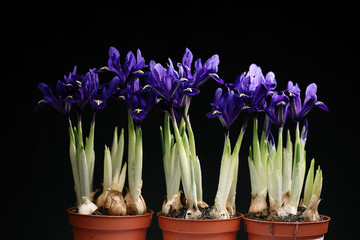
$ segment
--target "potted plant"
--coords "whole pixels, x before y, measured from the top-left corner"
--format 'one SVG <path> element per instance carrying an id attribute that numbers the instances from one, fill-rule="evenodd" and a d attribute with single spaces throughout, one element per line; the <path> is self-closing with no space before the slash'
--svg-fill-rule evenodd
<path id="1" fill-rule="evenodd" d="M 120 55 L 117 49 L 110 46 L 108 66 L 98 69 L 91 69 L 85 76 L 76 74 L 76 67 L 63 82 L 58 80 L 56 97 L 45 83 L 40 83 L 39 88 L 45 98 L 39 102 L 37 108 L 48 103 L 65 115 L 68 121 L 70 137 L 70 157 L 75 187 L 77 202 L 76 206 L 68 209 L 69 221 L 73 228 L 74 239 L 88 239 L 92 238 L 105 239 L 125 238 L 130 239 L 145 239 L 147 229 L 150 225 L 153 211 L 147 208 L 144 200 L 141 195 L 142 179 L 142 133 L 140 124 L 152 107 L 150 100 L 155 95 L 146 93 L 140 86 L 138 77 L 145 74 L 141 69 L 145 66 L 145 61 L 138 49 L 136 58 L 131 51 L 127 54 L 124 67 L 120 66 Z M 122 165 L 124 146 L 124 130 L 122 129 L 119 139 L 116 127 L 115 129 L 113 143 L 111 150 L 105 146 L 104 163 L 104 174 L 103 191 L 94 204 L 92 185 L 95 159 L 94 146 L 95 120 L 95 113 L 106 106 L 106 101 L 111 97 L 126 101 L 128 105 L 128 133 L 129 137 L 128 162 Z M 93 110 L 93 115 L 88 138 L 85 145 L 83 144 L 82 113 L 88 102 Z M 106 71 L 114 72 L 116 76 L 108 83 L 100 85 L 98 74 Z M 77 115 L 78 123 L 76 128 L 72 126 L 70 110 L 73 106 L 77 106 Z M 124 199 L 122 192 L 126 176 L 126 170 L 127 166 L 132 169 L 128 174 L 129 189 Z"/>
<path id="2" fill-rule="evenodd" d="M 323 237 L 327 230 L 330 217 L 318 214 L 318 207 L 322 185 L 322 173 L 320 166 L 314 175 L 315 160 L 311 161 L 305 184 L 304 196 L 301 202 L 300 198 L 305 178 L 306 158 L 305 146 L 308 130 L 308 123 L 304 116 L 315 106 L 328 111 L 327 105 L 317 100 L 317 86 L 313 83 L 307 87 L 305 99 L 302 104 L 300 96 L 300 88 L 289 80 L 287 90 L 281 91 L 273 89 L 266 91 L 259 102 L 254 117 L 252 146 L 250 146 L 248 160 L 251 184 L 251 201 L 248 213 L 244 218 L 244 225 L 250 239 L 317 239 Z M 241 96 L 243 92 L 242 86 L 249 84 L 254 85 L 254 89 L 261 88 L 266 85 L 266 81 L 262 74 L 260 67 L 253 64 L 247 74 L 243 74 L 240 81 L 248 84 L 235 84 L 234 87 Z M 295 145 L 291 141 L 290 130 L 287 131 L 286 146 L 283 146 L 283 133 L 288 115 L 296 123 L 295 138 Z M 266 113 L 264 125 L 260 140 L 258 136 L 258 119 L 260 110 Z M 277 144 L 272 134 L 271 127 L 277 129 Z M 300 134 L 300 124 L 304 125 Z M 266 202 L 268 194 L 269 206 Z M 275 76 L 272 72 L 272 76 L 275 81 Z"/>
<path id="3" fill-rule="evenodd" d="M 147 79 L 148 87 L 152 89 L 158 96 L 158 103 L 161 109 L 165 112 L 164 125 L 161 129 L 164 168 L 167 196 L 163 204 L 162 211 L 158 213 L 159 225 L 163 232 L 164 239 L 182 239 L 189 238 L 204 239 L 219 238 L 221 235 L 225 239 L 234 239 L 240 226 L 240 217 L 233 208 L 231 216 L 227 213 L 227 219 L 221 219 L 226 217 L 216 212 L 203 201 L 202 194 L 202 179 L 200 161 L 196 153 L 195 140 L 194 133 L 191 126 L 189 114 L 189 108 L 192 98 L 199 93 L 199 87 L 205 83 L 209 78 L 212 78 L 222 85 L 223 81 L 217 74 L 219 59 L 218 55 L 214 55 L 203 64 L 200 59 L 196 60 L 195 65 L 195 71 L 192 70 L 193 53 L 187 48 L 181 62 L 176 64 L 170 60 L 166 68 L 152 60 L 150 63 L 150 72 Z M 181 198 L 180 181 L 182 183 L 184 199 Z M 230 156 L 227 151 L 226 156 L 228 161 Z M 232 177 L 236 176 L 234 170 Z M 225 203 L 228 197 L 229 196 L 225 196 Z M 233 178 L 229 182 L 234 183 Z"/>

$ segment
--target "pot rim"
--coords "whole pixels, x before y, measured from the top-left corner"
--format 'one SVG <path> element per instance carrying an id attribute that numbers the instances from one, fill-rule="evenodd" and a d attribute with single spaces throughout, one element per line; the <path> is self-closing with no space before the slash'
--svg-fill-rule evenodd
<path id="1" fill-rule="evenodd" d="M 162 211 L 160 211 L 155 214 L 160 218 L 162 218 L 174 221 L 181 221 L 198 222 L 208 222 L 225 221 L 229 221 L 238 220 L 239 218 L 241 219 L 245 216 L 242 213 L 238 212 L 236 212 L 236 214 L 237 216 L 232 218 L 226 219 L 190 219 L 176 218 L 168 217 L 161 215 Z"/>
<path id="2" fill-rule="evenodd" d="M 73 215 L 81 216 L 86 217 L 104 218 L 110 219 L 108 218 L 117 218 L 115 219 L 124 218 L 133 218 L 146 217 L 150 215 L 153 215 L 154 211 L 152 209 L 148 208 L 147 207 L 147 212 L 146 214 L 136 215 L 120 216 L 102 215 L 90 215 L 77 213 L 70 211 L 76 207 L 71 207 L 67 209 L 66 208 L 67 213 Z"/>
<path id="3" fill-rule="evenodd" d="M 320 224 L 325 223 L 330 221 L 332 219 L 328 216 L 324 215 L 320 215 L 323 220 L 322 221 L 314 222 L 275 222 L 277 221 L 272 222 L 272 224 L 286 225 L 290 225 L 294 224 L 303 225 L 316 224 Z M 245 217 L 245 215 L 242 215 L 242 217 L 244 221 L 248 221 L 265 224 L 271 224 L 271 222 L 272 221 L 265 221 L 253 219 Z"/>

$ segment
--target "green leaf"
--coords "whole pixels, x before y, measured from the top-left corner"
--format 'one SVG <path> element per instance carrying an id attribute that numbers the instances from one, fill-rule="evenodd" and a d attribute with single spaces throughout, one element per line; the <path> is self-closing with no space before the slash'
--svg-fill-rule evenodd
<path id="1" fill-rule="evenodd" d="M 76 147 L 75 136 L 73 130 L 71 126 L 69 126 L 70 136 L 69 152 L 72 170 L 73 177 L 74 181 L 74 189 L 76 194 L 77 202 L 77 206 L 79 206 L 82 204 L 82 200 L 80 190 L 80 180 L 78 168 L 77 154 Z"/>
<path id="2" fill-rule="evenodd" d="M 233 175 L 233 172 L 231 166 L 231 145 L 230 140 L 228 136 L 226 136 L 224 146 L 223 152 L 220 169 L 220 173 L 217 191 L 215 199 L 215 206 L 217 210 L 221 211 L 221 210 L 225 209 L 227 199 L 228 199 L 230 189 L 232 182 L 232 177 L 231 172 Z"/>
<path id="3" fill-rule="evenodd" d="M 258 168 L 261 163 L 260 149 L 258 137 L 258 121 L 257 117 L 254 117 L 253 132 L 253 149 L 252 158 L 254 162 L 255 167 Z"/>
<path id="4" fill-rule="evenodd" d="M 79 173 L 80 183 L 80 192 L 82 197 L 90 198 L 90 186 L 88 172 L 88 168 L 86 159 L 86 155 L 84 150 L 83 148 L 80 152 L 80 156 L 78 164 Z"/>
<path id="5" fill-rule="evenodd" d="M 310 200 L 312 196 L 314 183 L 314 167 L 315 161 L 316 160 L 312 159 L 308 172 L 305 183 L 304 194 L 303 204 L 306 206 L 309 206 Z"/>
<path id="6" fill-rule="evenodd" d="M 255 161 L 253 159 L 253 153 L 251 145 L 250 144 L 249 151 L 249 157 L 251 161 Z"/>
<path id="7" fill-rule="evenodd" d="M 115 159 L 116 151 L 117 153 L 118 141 L 118 129 L 119 128 L 115 127 L 113 136 L 113 140 L 111 148 L 111 155 L 112 159 Z M 115 166 L 113 166 L 113 169 L 115 169 Z"/>
<path id="8" fill-rule="evenodd" d="M 121 132 L 119 138 L 116 142 L 117 142 L 116 150 L 116 154 L 112 155 L 112 177 L 118 179 L 120 172 L 122 164 L 123 159 L 124 147 L 124 129 L 121 129 Z M 114 133 L 114 137 L 118 138 L 116 133 L 116 137 Z M 112 151 L 111 153 L 113 153 Z M 112 150 L 113 152 L 113 149 Z"/>
<path id="9" fill-rule="evenodd" d="M 175 118 L 172 118 L 174 132 L 175 134 L 176 143 L 177 151 L 179 158 L 181 170 L 182 180 L 185 197 L 189 198 L 195 202 L 196 198 L 196 195 L 194 195 L 194 191 L 197 189 L 193 189 L 193 183 L 191 177 L 191 169 L 185 149 L 182 137 L 180 135 L 179 129 L 177 125 L 176 120 Z"/>
<path id="10" fill-rule="evenodd" d="M 105 147 L 104 154 L 104 189 L 107 190 L 110 188 L 111 188 L 112 178 L 112 169 L 111 154 L 109 149 L 106 145 Z"/>
<path id="11" fill-rule="evenodd" d="M 130 111 L 128 108 L 128 172 L 128 182 L 130 191 L 134 188 L 135 174 L 135 149 L 136 137 L 133 120 L 130 113 Z"/>
<path id="12" fill-rule="evenodd" d="M 293 145 L 291 139 L 290 132 L 288 129 L 287 133 L 287 137 L 286 148 L 283 149 L 283 160 L 282 179 L 282 189 L 283 193 L 285 193 L 290 192 L 291 188 L 292 169 L 293 155 Z"/>
<path id="13" fill-rule="evenodd" d="M 322 188 L 323 177 L 322 170 L 321 171 L 320 166 L 318 166 L 318 168 L 316 172 L 315 177 L 313 189 L 313 195 L 315 195 L 319 200 L 320 196 Z"/>
<path id="14" fill-rule="evenodd" d="M 121 192 L 123 191 L 124 183 L 125 185 L 126 176 L 126 172 L 127 166 L 126 162 L 125 162 L 118 180 L 119 191 Z"/>
<path id="15" fill-rule="evenodd" d="M 164 136 L 164 132 L 162 128 L 162 126 L 160 126 L 160 134 L 161 142 L 162 150 L 163 158 L 165 158 L 165 147 Z"/>

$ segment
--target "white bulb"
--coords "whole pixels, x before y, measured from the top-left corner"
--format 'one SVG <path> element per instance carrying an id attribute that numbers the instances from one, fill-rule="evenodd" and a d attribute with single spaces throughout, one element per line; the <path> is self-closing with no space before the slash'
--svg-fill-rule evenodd
<path id="1" fill-rule="evenodd" d="M 83 214 L 91 215 L 94 211 L 98 209 L 98 207 L 88 199 L 86 198 L 82 205 L 79 207 L 78 212 L 78 213 Z"/>

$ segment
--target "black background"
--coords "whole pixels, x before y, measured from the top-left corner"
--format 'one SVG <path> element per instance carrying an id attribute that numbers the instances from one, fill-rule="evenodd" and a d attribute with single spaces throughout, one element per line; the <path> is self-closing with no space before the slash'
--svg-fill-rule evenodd
<path id="1" fill-rule="evenodd" d="M 58 80 L 71 71 L 74 65 L 78 65 L 78 72 L 86 73 L 89 68 L 105 66 L 108 58 L 107 51 L 110 46 L 116 47 L 124 60 L 127 51 L 140 49 L 147 63 L 151 60 L 165 64 L 168 57 L 180 62 L 186 46 L 194 53 L 194 60 L 200 57 L 204 61 L 216 53 L 220 55 L 219 75 L 227 82 L 231 82 L 254 62 L 261 67 L 265 75 L 269 70 L 275 73 L 279 89 L 285 89 L 288 79 L 298 83 L 303 92 L 309 83 L 316 82 L 318 86 L 318 99 L 324 101 L 330 109 L 329 113 L 315 108 L 309 115 L 309 130 L 307 148 L 308 164 L 313 156 L 323 169 L 324 177 L 322 199 L 318 211 L 332 218 L 326 239 L 354 239 L 356 233 L 358 204 L 357 198 L 359 186 L 358 173 L 358 135 L 357 100 L 359 87 L 356 40 L 359 29 L 356 15 L 360 10 L 346 4 L 270 6 L 239 2 L 220 4 L 213 2 L 178 2 L 162 4 L 152 2 L 110 3 L 105 2 L 68 4 L 58 1 L 24 4 L 17 3 L 3 9 L 2 57 L 6 76 L 2 80 L 1 101 L 3 109 L 2 123 L 2 212 L 6 218 L 0 228 L 13 233 L 12 239 L 72 239 L 72 231 L 67 219 L 66 209 L 74 205 L 75 197 L 68 153 L 68 134 L 65 121 L 56 110 L 46 107 L 37 112 L 32 111 L 42 97 L 37 87 L 38 82 L 44 82 L 54 89 Z M 214 81 L 210 81 L 200 89 L 201 93 L 193 99 L 190 114 L 197 145 L 197 151 L 202 165 L 204 200 L 211 205 L 216 193 L 220 160 L 223 143 L 222 129 L 218 121 L 206 118 L 217 85 Z M 162 113 L 151 113 L 143 123 L 144 166 L 143 171 L 143 194 L 148 206 L 156 212 L 160 210 L 165 194 L 165 188 L 159 131 L 163 118 Z M 94 181 L 95 188 L 100 188 L 102 179 L 103 151 L 105 144 L 111 145 L 114 126 L 126 127 L 126 108 L 118 102 L 109 101 L 108 107 L 97 114 L 95 138 L 96 163 Z M 250 200 L 250 182 L 247 163 L 248 148 L 251 137 L 251 127 L 250 123 L 241 150 L 236 206 L 240 212 L 247 212 Z M 162 239 L 155 215 L 152 224 L 148 231 L 147 239 Z M 242 115 L 233 126 L 231 136 L 234 142 L 243 119 Z M 242 229 L 238 234 L 238 239 L 246 239 L 246 234 Z M 87 120 L 83 123 L 85 134 L 90 124 Z M 110 80 L 106 77 L 99 79 L 104 82 Z"/>

